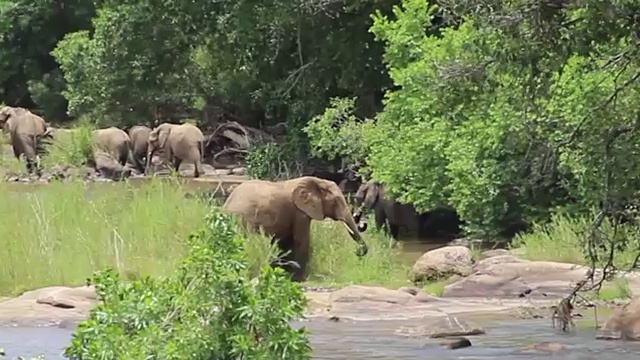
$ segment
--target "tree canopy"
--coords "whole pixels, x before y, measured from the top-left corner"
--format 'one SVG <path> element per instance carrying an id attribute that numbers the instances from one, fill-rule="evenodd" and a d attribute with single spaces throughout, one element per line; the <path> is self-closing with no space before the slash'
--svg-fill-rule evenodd
<path id="1" fill-rule="evenodd" d="M 441 205 L 454 206 L 474 232 L 494 234 L 512 231 L 561 211 L 586 215 L 595 207 L 614 213 L 635 197 L 639 184 L 638 143 L 639 14 L 640 0 L 531 1 L 525 0 L 471 2 L 467 0 L 251 1 L 153 0 L 0 0 L 0 11 L 5 22 L 0 25 L 0 87 L 5 104 L 35 107 L 49 118 L 63 120 L 89 114 L 105 124 L 129 125 L 157 119 L 196 117 L 205 122 L 218 119 L 234 119 L 255 126 L 286 122 L 289 142 L 317 157 L 363 160 L 374 179 L 384 183 L 390 193 L 424 211 Z"/>

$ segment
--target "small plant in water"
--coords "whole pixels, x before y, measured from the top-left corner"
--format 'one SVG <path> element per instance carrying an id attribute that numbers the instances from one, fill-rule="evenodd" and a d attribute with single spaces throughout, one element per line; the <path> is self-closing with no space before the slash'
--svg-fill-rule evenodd
<path id="1" fill-rule="evenodd" d="M 65 351 L 65 356 L 72 359 L 194 359 L 310 359 L 311 351 L 306 330 L 292 328 L 288 322 L 300 316 L 306 304 L 306 298 L 300 286 L 291 282 L 281 269 L 272 269 L 267 263 L 263 266 L 258 277 L 252 281 L 248 275 L 247 259 L 243 248 L 245 239 L 236 232 L 237 226 L 230 216 L 215 210 L 207 217 L 205 227 L 189 237 L 190 251 L 173 277 L 157 279 L 145 277 L 127 284 L 121 281 L 118 274 L 112 269 L 95 273 L 90 282 L 95 285 L 98 297 L 102 302 L 92 310 L 89 319 L 81 323 L 73 336 L 72 344 Z"/>

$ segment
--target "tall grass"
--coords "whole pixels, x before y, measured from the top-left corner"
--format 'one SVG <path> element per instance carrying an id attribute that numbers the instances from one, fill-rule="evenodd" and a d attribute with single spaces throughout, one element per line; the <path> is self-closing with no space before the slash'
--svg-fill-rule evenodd
<path id="1" fill-rule="evenodd" d="M 129 279 L 142 275 L 166 275 L 172 271 L 186 252 L 186 239 L 190 233 L 202 226 L 209 206 L 207 202 L 185 196 L 185 191 L 178 183 L 157 180 L 137 187 L 125 183 L 85 184 L 79 182 L 50 184 L 41 186 L 20 184 L 0 183 L 0 238 L 0 247 L 3 251 L 0 267 L 0 294 L 10 295 L 38 287 L 57 285 L 81 285 L 96 270 L 112 265 Z M 341 224 L 334 222 L 317 222 L 312 225 L 312 255 L 309 280 L 314 283 L 331 284 L 362 283 L 395 285 L 406 281 L 406 269 L 396 255 L 400 249 L 388 249 L 389 239 L 373 231 L 367 232 L 364 237 L 370 247 L 369 255 L 359 260 L 355 255 L 356 245 Z M 253 273 L 270 260 L 274 248 L 265 237 L 257 234 L 247 236 L 246 248 Z"/>
<path id="2" fill-rule="evenodd" d="M 517 236 L 511 246 L 522 249 L 522 257 L 531 260 L 553 261 L 580 264 L 587 264 L 584 250 L 588 233 L 592 225 L 593 217 L 571 217 L 564 214 L 555 214 L 547 225 L 534 225 L 532 233 Z M 628 266 L 632 264 L 640 244 L 638 230 L 635 226 L 619 226 L 615 236 L 612 224 L 605 220 L 600 229 L 606 238 L 612 239 L 616 242 L 625 242 L 630 251 L 616 251 L 614 264 L 620 268 Z"/>

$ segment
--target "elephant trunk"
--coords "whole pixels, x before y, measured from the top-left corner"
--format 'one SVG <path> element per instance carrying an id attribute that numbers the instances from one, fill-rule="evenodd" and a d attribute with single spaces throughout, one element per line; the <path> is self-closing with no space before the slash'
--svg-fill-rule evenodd
<path id="1" fill-rule="evenodd" d="M 153 149 L 149 149 L 147 153 L 145 168 L 145 173 L 150 173 L 151 168 L 152 158 L 154 153 Z"/>
<path id="2" fill-rule="evenodd" d="M 356 253 L 358 257 L 365 256 L 368 252 L 368 246 L 362 238 L 355 221 L 352 216 L 348 216 L 342 221 L 353 240 L 360 245 L 360 246 Z"/>
<path id="3" fill-rule="evenodd" d="M 364 232 L 366 231 L 368 226 L 367 217 L 362 215 L 366 215 L 366 212 L 360 207 L 361 208 L 356 208 L 356 209 L 353 213 L 353 217 L 356 224 L 357 222 L 357 228 L 359 232 Z"/>

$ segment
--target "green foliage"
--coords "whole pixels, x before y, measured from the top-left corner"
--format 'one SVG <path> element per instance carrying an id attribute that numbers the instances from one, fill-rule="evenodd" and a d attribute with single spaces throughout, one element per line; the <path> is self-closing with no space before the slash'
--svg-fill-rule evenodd
<path id="1" fill-rule="evenodd" d="M 288 179 L 300 176 L 302 172 L 302 168 L 300 163 L 296 162 L 295 157 L 295 152 L 287 151 L 287 147 L 279 145 L 275 143 L 268 143 L 263 145 L 255 146 L 250 149 L 246 159 L 247 174 L 252 178 L 270 180 L 274 181 Z"/>
<path id="2" fill-rule="evenodd" d="M 330 105 L 323 114 L 316 116 L 310 120 L 308 124 L 304 129 L 309 138 L 311 145 L 311 155 L 318 157 L 325 157 L 331 159 L 341 158 L 348 163 L 353 163 L 364 158 L 367 154 L 367 150 L 364 143 L 364 132 L 366 128 L 372 122 L 359 119 L 355 114 L 355 99 L 341 98 L 332 98 Z"/>
<path id="3" fill-rule="evenodd" d="M 230 216 L 213 210 L 207 217 L 206 226 L 189 237 L 189 253 L 173 276 L 157 279 L 146 277 L 128 284 L 121 281 L 117 273 L 112 269 L 95 273 L 90 281 L 95 287 L 101 303 L 92 310 L 89 319 L 81 323 L 73 336 L 72 345 L 65 350 L 65 356 L 74 359 L 146 359 L 150 357 L 168 359 L 310 359 L 311 350 L 305 329 L 294 329 L 287 323 L 301 315 L 306 303 L 306 298 L 299 284 L 291 282 L 281 269 L 273 269 L 265 264 L 256 280 L 250 280 L 246 256 L 243 250 L 244 239 L 235 231 L 235 226 Z"/>
<path id="4" fill-rule="evenodd" d="M 88 160 L 93 158 L 93 132 L 97 126 L 87 118 L 85 117 L 75 122 L 72 128 L 59 131 L 53 135 L 53 142 L 47 147 L 48 153 L 43 162 L 45 166 L 60 165 L 82 166 L 86 164 Z"/>

